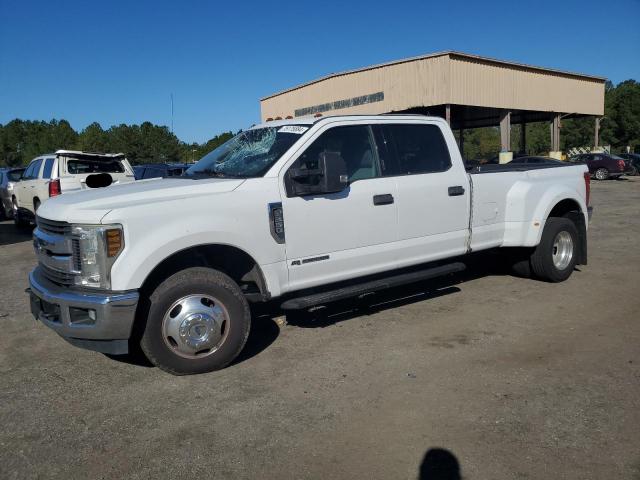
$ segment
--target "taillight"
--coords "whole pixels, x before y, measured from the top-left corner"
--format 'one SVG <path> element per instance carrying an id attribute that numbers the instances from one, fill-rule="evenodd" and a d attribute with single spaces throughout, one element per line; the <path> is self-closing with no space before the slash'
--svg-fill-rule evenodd
<path id="1" fill-rule="evenodd" d="M 586 205 L 589 206 L 590 202 L 590 173 L 588 172 L 584 172 L 585 191 L 586 197 Z"/>
<path id="2" fill-rule="evenodd" d="M 59 179 L 54 179 L 49 182 L 49 187 L 48 185 L 49 193 L 49 197 L 53 197 L 61 194 L 61 190 L 60 181 Z"/>
<path id="3" fill-rule="evenodd" d="M 618 164 L 620 168 L 620 169 L 624 171 L 626 169 L 626 165 L 624 161 L 625 160 L 618 160 Z"/>

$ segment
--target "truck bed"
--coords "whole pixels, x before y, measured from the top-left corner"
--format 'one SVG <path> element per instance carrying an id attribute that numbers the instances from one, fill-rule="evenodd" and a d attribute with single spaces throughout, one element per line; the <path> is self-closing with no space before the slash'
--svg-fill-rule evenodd
<path id="1" fill-rule="evenodd" d="M 551 160 L 546 163 L 518 163 L 516 160 L 505 164 L 496 164 L 466 165 L 467 172 L 470 174 L 495 173 L 506 172 L 519 172 L 551 168 L 559 168 L 576 166 L 576 164 L 572 163 Z"/>

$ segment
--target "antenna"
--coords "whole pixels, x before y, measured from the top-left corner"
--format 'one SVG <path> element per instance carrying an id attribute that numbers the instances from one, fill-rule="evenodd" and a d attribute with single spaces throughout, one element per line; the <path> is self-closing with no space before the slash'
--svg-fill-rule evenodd
<path id="1" fill-rule="evenodd" d="M 173 135 L 174 129 L 174 108 L 173 93 L 170 94 L 171 110 L 171 132 Z"/>

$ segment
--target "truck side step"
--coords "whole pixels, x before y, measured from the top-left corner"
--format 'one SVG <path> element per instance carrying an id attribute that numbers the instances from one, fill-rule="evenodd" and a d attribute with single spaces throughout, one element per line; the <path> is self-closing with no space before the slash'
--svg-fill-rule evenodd
<path id="1" fill-rule="evenodd" d="M 308 308 L 312 306 L 329 303 L 401 285 L 429 279 L 453 273 L 462 271 L 466 268 L 464 264 L 460 262 L 453 263 L 434 267 L 423 270 L 406 273 L 388 277 L 359 284 L 351 285 L 333 290 L 319 293 L 312 294 L 287 300 L 281 304 L 281 309 L 286 310 L 298 310 Z"/>

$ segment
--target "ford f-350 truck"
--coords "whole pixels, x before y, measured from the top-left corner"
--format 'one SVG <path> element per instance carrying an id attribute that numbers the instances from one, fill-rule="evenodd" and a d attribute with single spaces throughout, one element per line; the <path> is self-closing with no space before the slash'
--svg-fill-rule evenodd
<path id="1" fill-rule="evenodd" d="M 587 262 L 587 230 L 589 218 L 589 174 L 585 166 L 559 163 L 492 165 L 466 169 L 450 127 L 442 119 L 415 115 L 304 117 L 253 126 L 209 153 L 180 177 L 150 180 L 58 196 L 40 206 L 33 241 L 39 265 L 29 274 L 31 307 L 34 316 L 74 345 L 110 354 L 125 354 L 138 345 L 151 362 L 171 374 L 201 373 L 225 367 L 241 352 L 249 334 L 252 302 L 274 301 L 285 310 L 306 308 L 396 285 L 461 271 L 466 253 L 500 248 L 518 273 L 554 283 L 568 279 L 576 265 Z"/>

